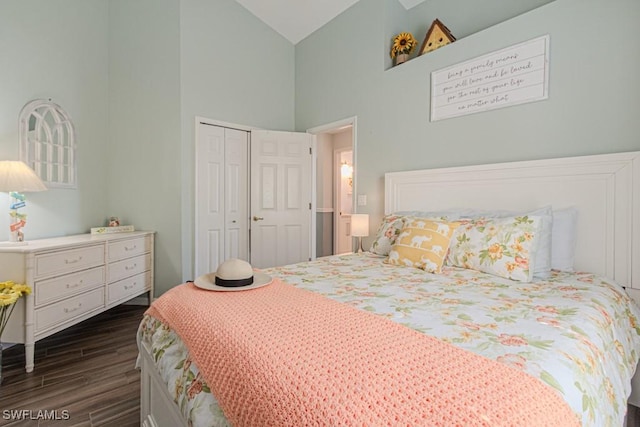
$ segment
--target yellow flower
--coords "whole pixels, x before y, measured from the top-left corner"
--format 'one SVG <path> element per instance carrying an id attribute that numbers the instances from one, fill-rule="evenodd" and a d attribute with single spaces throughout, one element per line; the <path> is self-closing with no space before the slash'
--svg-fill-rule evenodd
<path id="1" fill-rule="evenodd" d="M 0 307 L 7 305 L 10 305 L 16 302 L 20 298 L 20 294 L 16 292 L 10 291 L 7 292 L 6 290 L 2 292 L 0 292 Z"/>
<path id="2" fill-rule="evenodd" d="M 1 293 L 0 294 L 0 307 L 7 306 L 13 304 L 17 301 L 20 296 L 21 295 L 15 292 L 3 292 Z"/>
<path id="3" fill-rule="evenodd" d="M 524 249 L 521 243 L 521 242 L 516 241 L 511 247 L 514 251 L 520 253 L 521 251 L 522 253 Z"/>
<path id="4" fill-rule="evenodd" d="M 7 281 L 3 282 L 0 282 L 0 338 L 4 330 L 7 325 L 16 303 L 21 296 L 28 295 L 31 293 L 31 288 L 25 284 L 17 284 L 12 281 Z"/>
<path id="5" fill-rule="evenodd" d="M 416 48 L 417 42 L 414 38 L 412 34 L 407 32 L 404 32 L 399 34 L 394 37 L 392 47 L 390 53 L 391 58 L 395 58 L 399 54 L 409 54 Z"/>
<path id="6" fill-rule="evenodd" d="M 495 243 L 488 248 L 488 253 L 489 257 L 493 260 L 501 259 L 503 254 L 503 250 L 502 246 L 498 243 Z"/>
<path id="7" fill-rule="evenodd" d="M 28 285 L 24 284 L 14 284 L 13 289 L 15 291 L 21 294 L 20 295 L 20 296 L 25 295 L 30 295 L 31 293 L 31 289 Z"/>

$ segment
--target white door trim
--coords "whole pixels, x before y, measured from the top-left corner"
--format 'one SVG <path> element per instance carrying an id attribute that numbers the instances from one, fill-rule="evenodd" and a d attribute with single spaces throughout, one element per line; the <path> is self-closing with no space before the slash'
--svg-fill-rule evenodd
<path id="1" fill-rule="evenodd" d="M 259 128 L 252 126 L 243 125 L 212 119 L 200 116 L 196 116 L 195 119 L 196 132 L 198 126 L 201 122 L 206 124 L 234 129 L 245 131 L 250 131 L 255 129 L 259 129 Z"/>
<path id="2" fill-rule="evenodd" d="M 351 117 L 332 122 L 322 125 L 307 129 L 307 133 L 316 134 L 325 133 L 328 131 L 336 130 L 336 129 L 348 126 L 355 126 L 357 120 L 357 116 L 353 116 Z"/>
<path id="3" fill-rule="evenodd" d="M 357 193 L 357 181 L 356 177 L 357 167 L 357 115 L 307 129 L 306 133 L 316 135 L 348 126 L 351 126 L 352 132 L 352 163 L 354 168 L 353 183 L 353 192 L 352 197 L 353 213 L 357 213 L 356 197 Z M 313 208 L 315 209 L 316 200 L 317 172 L 316 168 L 317 160 L 317 145 L 315 137 L 312 143 L 312 198 Z M 316 215 L 312 215 L 312 259 L 316 259 Z"/>
<path id="4" fill-rule="evenodd" d="M 305 132 L 315 135 L 338 129 L 347 126 L 351 125 L 352 129 L 352 139 L 353 161 L 354 172 L 358 172 L 357 171 L 357 126 L 357 116 L 353 116 L 348 118 L 343 119 L 333 122 L 311 128 L 310 128 Z M 353 182 L 353 192 L 354 202 L 356 201 L 357 187 L 357 183 L 356 174 L 354 173 Z M 316 197 L 315 191 L 316 187 L 316 176 L 314 173 L 312 182 L 313 188 L 313 193 L 312 195 L 314 202 Z M 316 148 L 314 144 L 313 153 L 313 157 L 312 161 L 316 164 Z M 352 212 L 357 213 L 357 205 L 353 203 L 354 208 Z"/>

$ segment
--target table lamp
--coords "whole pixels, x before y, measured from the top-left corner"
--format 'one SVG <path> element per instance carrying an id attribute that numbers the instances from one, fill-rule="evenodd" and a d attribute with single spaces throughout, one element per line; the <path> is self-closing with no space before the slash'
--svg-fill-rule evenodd
<path id="1" fill-rule="evenodd" d="M 1 243 L 12 245 L 24 243 L 24 236 L 22 229 L 26 224 L 26 214 L 19 212 L 19 209 L 26 207 L 26 199 L 23 193 L 27 192 L 44 191 L 48 189 L 31 168 L 21 161 L 0 161 L 0 192 L 8 192 L 10 196 L 10 241 Z"/>
<path id="2" fill-rule="evenodd" d="M 365 237 L 369 235 L 369 214 L 351 214 L 351 235 L 354 237 L 358 237 L 358 248 L 357 252 L 359 253 L 363 252 L 362 237 Z"/>

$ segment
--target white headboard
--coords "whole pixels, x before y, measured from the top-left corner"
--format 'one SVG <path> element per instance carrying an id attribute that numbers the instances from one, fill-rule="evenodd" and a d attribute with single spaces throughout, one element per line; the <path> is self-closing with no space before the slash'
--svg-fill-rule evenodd
<path id="1" fill-rule="evenodd" d="M 640 152 L 611 154 L 459 167 L 389 173 L 385 174 L 385 214 L 398 211 L 413 210 L 433 211 L 460 208 L 525 211 L 551 205 L 556 209 L 574 206 L 579 210 L 578 235 L 575 264 L 576 270 L 593 272 L 613 279 L 622 285 L 640 289 L 640 183 Z"/>

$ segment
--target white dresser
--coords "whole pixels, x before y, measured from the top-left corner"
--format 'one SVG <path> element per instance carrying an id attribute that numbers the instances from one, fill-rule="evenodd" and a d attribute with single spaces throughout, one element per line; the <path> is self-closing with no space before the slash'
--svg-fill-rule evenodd
<path id="1" fill-rule="evenodd" d="M 34 366 L 34 346 L 37 341 L 128 300 L 148 292 L 152 299 L 154 276 L 154 233 L 146 231 L 97 235 L 87 234 L 29 241 L 27 245 L 0 247 L 0 281 L 12 280 L 18 283 L 25 283 L 32 287 L 32 294 L 20 299 L 2 336 L 4 342 L 25 343 L 26 371 L 31 372 Z"/>

